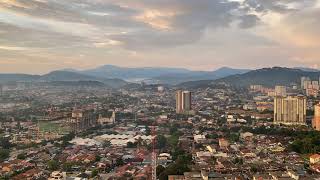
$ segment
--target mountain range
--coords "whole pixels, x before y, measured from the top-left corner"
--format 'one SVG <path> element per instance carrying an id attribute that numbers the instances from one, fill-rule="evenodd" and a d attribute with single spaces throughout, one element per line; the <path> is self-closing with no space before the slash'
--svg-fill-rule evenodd
<path id="1" fill-rule="evenodd" d="M 144 81 L 148 83 L 174 85 L 180 87 L 203 87 L 218 83 L 224 82 L 236 86 L 248 86 L 251 84 L 259 84 L 271 87 L 278 84 L 287 85 L 294 82 L 299 84 L 300 77 L 305 76 L 311 77 L 313 79 L 318 79 L 320 75 L 320 71 L 315 69 L 301 68 L 286 68 L 280 67 L 257 69 L 258 70 L 240 69 L 236 69 L 225 67 L 212 71 L 193 71 L 181 68 L 159 68 L 155 67 L 139 68 L 127 68 L 110 65 L 106 65 L 94 69 L 84 70 L 65 69 L 57 71 L 53 71 L 47 74 L 43 75 L 13 74 L 0 74 L 0 83 L 15 82 L 56 82 L 55 84 L 79 84 L 97 84 L 102 83 L 106 86 L 115 88 L 119 88 L 127 85 L 131 83 Z M 91 81 L 96 83 L 87 83 Z"/>
<path id="2" fill-rule="evenodd" d="M 179 68 L 171 68 L 153 67 L 135 68 L 131 68 L 121 67 L 110 65 L 106 65 L 94 69 L 84 70 L 82 71 L 70 69 L 64 69 L 67 71 L 75 72 L 91 76 L 102 78 L 114 78 L 123 79 L 129 82 L 137 82 L 144 81 L 149 83 L 158 84 L 168 84 L 173 85 L 181 83 L 188 81 L 205 80 L 213 80 L 231 75 L 244 73 L 250 71 L 249 69 L 235 69 L 227 67 L 223 67 L 217 70 L 213 71 L 192 71 L 187 69 Z"/>
<path id="3" fill-rule="evenodd" d="M 277 85 L 281 85 L 288 86 L 294 83 L 296 84 L 300 84 L 301 77 L 305 76 L 317 81 L 319 80 L 320 75 L 320 71 L 315 70 L 311 70 L 307 71 L 295 68 L 274 67 L 272 68 L 264 68 L 250 71 L 246 73 L 240 74 L 232 75 L 222 78 L 214 80 L 207 80 L 195 81 L 185 82 L 178 85 L 178 86 L 188 88 L 193 88 L 206 87 L 221 83 L 226 83 L 238 87 L 247 87 L 253 84 L 257 84 L 262 85 L 268 87 L 273 87 Z"/>
<path id="4" fill-rule="evenodd" d="M 102 83 L 106 86 L 112 87 L 115 88 L 121 87 L 128 84 L 126 81 L 120 79 L 116 79 L 100 78 L 83 74 L 75 72 L 63 71 L 53 71 L 49 73 L 44 75 L 40 75 L 18 74 L 0 74 L 0 83 L 21 82 L 51 82 L 55 82 L 55 84 L 65 84 L 69 83 L 74 84 L 98 84 L 92 82 L 98 82 Z M 74 83 L 74 82 L 78 82 L 79 83 Z"/>

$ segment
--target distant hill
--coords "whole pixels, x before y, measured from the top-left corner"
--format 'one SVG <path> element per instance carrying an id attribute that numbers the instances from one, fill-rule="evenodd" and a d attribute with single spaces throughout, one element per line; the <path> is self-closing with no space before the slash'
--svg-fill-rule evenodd
<path id="1" fill-rule="evenodd" d="M 212 71 L 193 71 L 188 73 L 172 74 L 163 75 L 158 77 L 152 78 L 157 81 L 157 83 L 171 84 L 176 85 L 174 84 L 179 84 L 184 82 L 193 81 L 212 80 L 218 79 L 224 77 L 231 75 L 240 74 L 246 73 L 247 72 L 251 70 L 243 69 L 234 69 L 232 68 L 225 67 Z"/>
<path id="2" fill-rule="evenodd" d="M 42 76 L 36 75 L 20 74 L 0 74 L 0 83 L 17 82 L 28 82 L 32 81 L 41 77 Z"/>
<path id="3" fill-rule="evenodd" d="M 211 74 L 215 74 L 218 78 L 219 76 L 219 78 L 228 76 L 237 74 L 241 74 L 251 71 L 250 69 L 236 69 L 227 67 L 223 67 L 221 68 L 216 70 L 212 72 L 211 73 Z"/>
<path id="4" fill-rule="evenodd" d="M 85 74 L 97 77 L 104 78 L 108 77 L 109 78 L 117 78 L 129 80 L 140 79 L 150 79 L 154 77 L 159 76 L 166 74 L 184 73 L 188 73 L 192 71 L 189 70 L 180 68 L 159 68 L 155 67 L 137 68 L 131 68 L 121 67 L 110 65 L 105 65 L 100 67 L 93 69 L 82 71 L 81 72 Z"/>
<path id="5" fill-rule="evenodd" d="M 319 72 L 320 70 L 319 69 L 304 67 L 296 67 L 293 69 L 299 69 L 303 71 L 314 72 Z"/>
<path id="6" fill-rule="evenodd" d="M 65 69 L 65 71 L 75 72 L 95 77 L 102 78 L 115 78 L 124 79 L 128 81 L 134 82 L 145 81 L 149 83 L 160 84 L 169 84 L 173 85 L 192 80 L 212 80 L 223 77 L 236 74 L 241 74 L 250 71 L 246 69 L 235 69 L 224 67 L 214 71 L 192 71 L 187 69 L 179 68 L 163 68 L 155 67 L 135 68 L 131 68 L 121 67 L 110 65 L 106 65 L 94 69 L 79 71 L 72 69 Z"/>
<path id="7" fill-rule="evenodd" d="M 106 87 L 107 85 L 101 82 L 97 81 L 53 81 L 49 82 L 42 82 L 46 85 L 58 87 L 56 86 L 64 86 L 68 87 L 69 86 L 86 87 Z"/>
<path id="8" fill-rule="evenodd" d="M 196 81 L 190 81 L 181 83 L 177 85 L 176 86 L 176 87 L 181 88 L 193 89 L 196 88 L 203 88 L 212 87 L 213 83 L 214 85 L 214 80 L 200 80 Z"/>
<path id="9" fill-rule="evenodd" d="M 87 85 L 92 84 L 97 85 L 97 83 L 92 83 L 95 82 L 99 82 L 111 87 L 118 88 L 128 84 L 127 83 L 126 81 L 120 79 L 116 79 L 100 78 L 76 72 L 64 71 L 54 71 L 47 74 L 41 76 L 39 75 L 14 74 L 0 74 L 0 83 L 17 82 L 54 82 L 61 85 L 68 83 L 72 84 L 79 83 L 77 84 L 86 82 Z"/>
<path id="10" fill-rule="evenodd" d="M 90 76 L 82 74 L 76 72 L 62 71 L 54 71 L 40 77 L 38 80 L 43 81 L 84 81 L 97 80 L 97 78 L 95 77 Z"/>
<path id="11" fill-rule="evenodd" d="M 205 81 L 193 81 L 180 84 L 179 86 L 187 87 L 192 88 L 209 86 L 215 84 L 222 83 L 226 83 L 234 86 L 241 87 L 247 87 L 252 84 L 260 84 L 269 87 L 273 87 L 276 85 L 290 85 L 291 83 L 295 83 L 299 84 L 301 76 L 307 76 L 314 80 L 319 80 L 320 72 L 315 72 L 303 71 L 299 69 L 295 69 L 279 67 L 274 67 L 272 68 L 265 68 L 251 71 L 243 74 L 233 75 L 222 78 L 212 81 L 209 80 Z"/>

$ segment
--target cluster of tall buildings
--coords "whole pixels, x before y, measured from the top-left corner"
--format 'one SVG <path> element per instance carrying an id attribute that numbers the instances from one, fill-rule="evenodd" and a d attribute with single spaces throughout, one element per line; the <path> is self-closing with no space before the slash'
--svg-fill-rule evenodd
<path id="1" fill-rule="evenodd" d="M 250 90 L 254 92 L 259 92 L 263 90 L 261 89 L 265 88 L 261 85 L 251 85 L 250 88 Z"/>
<path id="2" fill-rule="evenodd" d="M 278 124 L 295 125 L 305 125 L 306 123 L 306 119 L 307 101 L 306 97 L 301 95 L 297 95 L 299 96 L 286 96 L 288 97 L 280 96 L 276 96 L 274 99 L 274 123 Z"/>
<path id="3" fill-rule="evenodd" d="M 319 95 L 320 87 L 320 77 L 319 81 L 315 80 L 312 80 L 308 77 L 301 77 L 301 89 L 305 90 L 306 96 L 304 96 L 303 95 L 293 96 L 287 96 L 286 87 L 282 86 L 276 86 L 274 92 L 274 123 L 278 124 L 297 125 L 306 125 L 307 100 L 306 95 L 307 96 L 311 96 L 317 97 Z M 315 116 L 312 122 L 312 127 L 320 132 L 320 104 L 315 106 Z"/>
<path id="4" fill-rule="evenodd" d="M 273 89 L 265 87 L 261 85 L 251 85 L 250 87 L 250 91 L 253 92 L 255 92 L 268 93 L 272 91 L 273 93 Z"/>
<path id="5" fill-rule="evenodd" d="M 307 96 L 312 96 L 317 97 L 319 95 L 320 85 L 320 78 L 319 76 L 319 81 L 317 80 L 312 80 L 308 77 L 301 77 L 301 87 L 304 91 L 305 90 Z"/>
<path id="6" fill-rule="evenodd" d="M 264 93 L 269 95 L 267 96 L 273 96 L 271 97 L 278 96 L 286 96 L 287 94 L 287 90 L 286 86 L 275 86 L 275 88 L 268 88 L 261 85 L 251 85 L 250 87 L 250 91 L 253 92 Z"/>
<path id="7" fill-rule="evenodd" d="M 287 96 L 287 91 L 286 86 L 275 86 L 274 95 L 275 96 L 279 96 L 283 97 Z"/>
<path id="8" fill-rule="evenodd" d="M 192 109 L 192 104 L 191 106 L 192 100 L 192 96 L 190 91 L 186 91 L 178 90 L 176 93 L 176 113 L 179 114 L 187 113 L 191 111 Z"/>

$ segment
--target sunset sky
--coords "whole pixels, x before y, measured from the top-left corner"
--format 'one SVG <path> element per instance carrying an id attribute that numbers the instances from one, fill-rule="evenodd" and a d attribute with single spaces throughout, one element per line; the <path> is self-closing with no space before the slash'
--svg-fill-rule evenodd
<path id="1" fill-rule="evenodd" d="M 41 74 L 54 70 L 66 68 L 87 69 L 107 64 L 129 67 L 179 67 L 197 70 L 212 70 L 224 66 L 239 68 L 255 68 L 277 66 L 283 66 L 294 67 L 299 66 L 320 68 L 320 0 L 165 0 L 0 0 L 0 73 L 26 73 Z"/>

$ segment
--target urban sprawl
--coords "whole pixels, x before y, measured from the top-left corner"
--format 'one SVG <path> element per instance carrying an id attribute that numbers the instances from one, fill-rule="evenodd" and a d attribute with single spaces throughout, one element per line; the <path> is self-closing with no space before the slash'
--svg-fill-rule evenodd
<path id="1" fill-rule="evenodd" d="M 274 87 L 267 87 L 257 84 L 244 88 L 234 87 L 225 83 L 218 83 L 213 86 L 201 88 L 178 88 L 161 85 L 148 85 L 143 83 L 118 89 L 84 86 L 51 86 L 23 83 L 2 84 L 0 90 L 0 178 L 17 180 L 26 179 L 71 180 L 94 179 L 123 179 L 146 180 L 153 179 L 168 180 L 240 180 L 244 179 L 263 180 L 281 180 L 320 179 L 320 128 L 319 79 L 311 79 L 307 77 L 301 77 L 300 83 L 293 83 L 289 86 L 278 85 Z"/>

